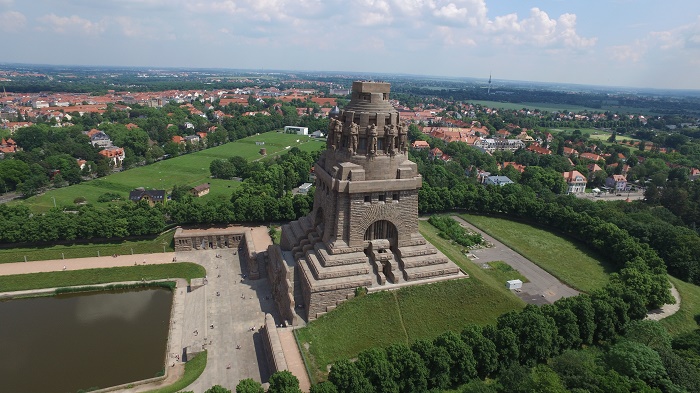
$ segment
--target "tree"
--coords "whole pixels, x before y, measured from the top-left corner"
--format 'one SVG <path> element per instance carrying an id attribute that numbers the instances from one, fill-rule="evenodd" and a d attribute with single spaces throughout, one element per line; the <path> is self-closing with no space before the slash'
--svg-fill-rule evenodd
<path id="1" fill-rule="evenodd" d="M 299 381 L 297 377 L 287 370 L 278 371 L 270 376 L 268 393 L 301 393 L 301 390 L 299 388 Z"/>
<path id="2" fill-rule="evenodd" d="M 471 348 L 465 344 L 457 334 L 451 331 L 448 331 L 438 336 L 434 341 L 435 346 L 444 348 L 449 354 L 451 358 L 450 371 L 450 379 L 453 385 L 462 384 L 477 376 L 476 369 L 476 363 Z"/>
<path id="3" fill-rule="evenodd" d="M 362 352 L 358 355 L 358 359 L 356 363 L 359 368 L 369 380 L 374 387 L 377 393 L 391 393 L 398 392 L 398 386 L 396 382 L 398 372 L 388 360 L 386 353 L 383 349 L 377 348 L 372 348 Z"/>
<path id="4" fill-rule="evenodd" d="M 309 393 L 337 393 L 338 391 L 334 384 L 329 381 L 325 381 L 318 384 L 312 385 Z"/>
<path id="5" fill-rule="evenodd" d="M 260 382 L 255 381 L 252 379 L 248 378 L 240 381 L 236 387 L 236 393 L 264 393 L 264 390 Z"/>
<path id="6" fill-rule="evenodd" d="M 405 393 L 418 392 L 423 392 L 427 391 L 427 381 L 428 371 L 423 362 L 418 354 L 412 351 L 409 347 L 404 344 L 393 344 L 386 349 L 388 360 L 398 372 L 398 377 L 397 382 L 399 386 L 399 392 Z"/>
<path id="7" fill-rule="evenodd" d="M 658 384 L 661 380 L 665 379 L 667 375 L 659 354 L 652 349 L 643 344 L 630 341 L 623 341 L 611 347 L 606 356 L 606 363 L 613 369 L 623 375 L 636 379 L 640 379 L 653 385 Z"/>
<path id="8" fill-rule="evenodd" d="M 451 360 L 450 355 L 445 348 L 435 346 L 431 341 L 425 340 L 418 340 L 410 348 L 417 353 L 424 362 L 428 372 L 428 377 L 427 379 L 429 388 L 447 389 L 450 385 L 450 370 Z"/>
<path id="9" fill-rule="evenodd" d="M 482 334 L 482 329 L 479 325 L 470 324 L 462 330 L 461 337 L 465 344 L 472 348 L 473 353 L 476 364 L 477 373 L 480 378 L 484 379 L 496 371 L 498 366 L 498 354 L 496 346 L 493 342 Z"/>
<path id="10" fill-rule="evenodd" d="M 215 385 L 213 386 L 204 392 L 205 393 L 231 393 L 231 391 L 219 385 Z"/>
<path id="11" fill-rule="evenodd" d="M 671 348 L 671 337 L 667 330 L 658 321 L 648 320 L 635 320 L 628 324 L 624 337 L 631 341 L 643 344 L 657 351 L 668 350 Z"/>
<path id="12" fill-rule="evenodd" d="M 357 366 L 356 364 L 344 359 L 336 362 L 332 367 L 328 376 L 328 380 L 335 385 L 339 393 L 374 393 L 374 388 L 368 379 Z"/>

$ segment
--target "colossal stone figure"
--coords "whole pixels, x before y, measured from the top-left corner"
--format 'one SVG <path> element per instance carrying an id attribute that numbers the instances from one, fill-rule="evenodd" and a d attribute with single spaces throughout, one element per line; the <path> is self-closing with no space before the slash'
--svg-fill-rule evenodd
<path id="1" fill-rule="evenodd" d="M 369 128 L 370 144 L 368 151 L 370 155 L 372 155 L 376 154 L 377 150 L 377 128 L 376 124 L 372 124 Z"/>

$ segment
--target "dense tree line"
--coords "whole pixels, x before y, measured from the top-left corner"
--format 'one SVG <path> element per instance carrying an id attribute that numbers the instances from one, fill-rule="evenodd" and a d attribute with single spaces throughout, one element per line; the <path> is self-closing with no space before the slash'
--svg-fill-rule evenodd
<path id="1" fill-rule="evenodd" d="M 468 325 L 459 333 L 447 331 L 430 340 L 420 340 L 409 344 L 394 344 L 384 348 L 370 348 L 358 354 L 355 361 L 341 359 L 334 363 L 325 382 L 312 386 L 311 393 L 332 392 L 438 392 L 459 387 L 459 392 L 549 392 L 584 391 L 597 393 L 620 392 L 700 392 L 700 373 L 694 363 L 700 358 L 698 331 L 672 344 L 670 336 L 658 322 L 643 320 L 645 309 L 634 302 L 626 302 L 613 287 L 592 294 L 562 299 L 551 305 L 538 306 L 528 305 L 524 310 L 509 312 L 499 317 L 495 325 Z"/>
<path id="2" fill-rule="evenodd" d="M 59 209 L 51 209 L 48 213 L 38 214 L 31 213 L 27 207 L 20 205 L 16 206 L 0 205 L 0 243 L 37 243 L 97 238 L 104 239 L 157 234 L 166 226 L 163 211 L 160 206 L 151 207 L 145 202 L 139 203 L 129 203 L 98 210 L 91 206 L 81 206 L 73 214 L 67 213 Z"/>

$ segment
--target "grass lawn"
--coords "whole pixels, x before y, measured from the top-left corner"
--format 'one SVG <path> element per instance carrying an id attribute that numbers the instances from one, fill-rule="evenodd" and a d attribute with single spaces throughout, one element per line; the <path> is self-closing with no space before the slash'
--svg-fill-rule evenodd
<path id="1" fill-rule="evenodd" d="M 508 311 L 523 308 L 525 304 L 505 288 L 500 281 L 490 276 L 461 253 L 461 246 L 451 245 L 449 241 L 439 238 L 434 227 L 426 222 L 419 221 L 421 233 L 438 248 L 461 267 L 470 273 L 471 278 L 446 281 L 425 285 L 403 288 L 399 290 L 378 292 L 356 298 L 343 303 L 335 310 L 310 323 L 307 327 L 295 331 L 312 373 L 312 381 L 316 382 L 325 379 L 328 365 L 339 359 L 355 357 L 361 351 L 372 347 L 387 346 L 395 342 L 410 343 L 420 339 L 431 339 L 448 330 L 460 331 L 467 323 L 474 323 L 482 325 L 493 323 L 499 315 Z"/>
<path id="2" fill-rule="evenodd" d="M 571 132 L 575 130 L 580 130 L 582 134 L 587 134 L 590 140 L 602 141 L 607 143 L 608 138 L 611 136 L 611 132 L 598 129 L 590 128 L 553 128 L 549 131 L 556 132 Z M 617 135 L 616 140 L 619 144 L 623 141 L 640 141 L 640 140 L 628 135 Z"/>
<path id="3" fill-rule="evenodd" d="M 698 324 L 694 321 L 694 316 L 700 314 L 700 286 L 694 285 L 669 276 L 669 278 L 678 291 L 681 298 L 681 303 L 679 311 L 672 315 L 660 321 L 672 335 L 676 335 L 690 332 L 698 328 Z"/>
<path id="4" fill-rule="evenodd" d="M 188 280 L 205 276 L 206 270 L 200 265 L 186 262 L 164 264 L 142 265 L 122 267 L 88 269 L 0 276 L 0 292 L 84 285 L 89 285 L 128 281 L 138 281 L 142 279 L 151 280 L 173 278 L 183 278 Z"/>
<path id="5" fill-rule="evenodd" d="M 471 215 L 460 215 L 466 220 L 525 257 L 568 285 L 580 291 L 587 292 L 604 287 L 608 280 L 608 274 L 615 271 L 615 267 L 611 264 L 604 262 L 602 258 L 589 250 L 583 245 L 557 235 L 551 232 L 525 224 L 504 219 Z"/>
<path id="6" fill-rule="evenodd" d="M 97 202 L 98 197 L 107 192 L 117 192 L 125 201 L 130 191 L 138 187 L 144 187 L 148 189 L 163 189 L 170 190 L 175 184 L 194 186 L 208 182 L 212 183 L 212 196 L 229 194 L 236 183 L 231 181 L 220 181 L 210 178 L 209 166 L 214 159 L 225 159 L 238 155 L 251 161 L 264 158 L 259 154 L 260 148 L 266 148 L 267 154 L 266 159 L 283 154 L 294 146 L 306 151 L 319 150 L 325 146 L 325 142 L 301 135 L 268 132 L 200 151 L 157 162 L 150 165 L 134 168 L 72 186 L 51 190 L 43 194 L 26 199 L 12 202 L 27 204 L 33 211 L 40 212 L 47 211 L 55 205 L 59 207 L 75 207 L 74 200 L 78 197 L 84 197 L 88 203 L 98 206 L 107 206 L 110 202 Z M 255 144 L 263 141 L 263 146 Z"/>
<path id="7" fill-rule="evenodd" d="M 591 110 L 595 111 L 597 109 L 564 104 L 546 103 L 513 103 L 482 100 L 469 100 L 469 103 L 476 104 L 492 108 L 500 108 L 508 110 L 519 110 L 525 108 L 532 110 L 537 109 L 541 110 L 541 111 L 556 112 L 566 111 L 579 112 L 586 110 Z"/>
<path id="8" fill-rule="evenodd" d="M 155 253 L 164 252 L 164 246 L 166 252 L 174 252 L 173 243 L 174 230 L 171 230 L 151 240 L 139 240 L 135 241 L 123 240 L 115 240 L 111 242 L 103 243 L 74 244 L 24 248 L 18 248 L 0 249 L 0 263 L 21 262 L 25 261 L 25 255 L 27 261 L 50 260 L 54 259 L 91 257 L 102 256 L 117 254 L 123 255 L 132 254 L 132 249 L 134 254 Z"/>
<path id="9" fill-rule="evenodd" d="M 203 372 L 206 367 L 207 361 L 207 352 L 205 351 L 196 355 L 185 364 L 185 370 L 182 377 L 172 385 L 158 389 L 149 391 L 146 393 L 174 393 L 182 390 L 194 382 Z"/>
<path id="10" fill-rule="evenodd" d="M 520 279 L 523 283 L 530 282 L 527 278 L 521 274 L 516 270 L 506 263 L 501 261 L 493 261 L 486 264 L 491 268 L 484 269 L 487 274 L 495 278 L 498 282 L 504 283 L 509 280 Z"/>

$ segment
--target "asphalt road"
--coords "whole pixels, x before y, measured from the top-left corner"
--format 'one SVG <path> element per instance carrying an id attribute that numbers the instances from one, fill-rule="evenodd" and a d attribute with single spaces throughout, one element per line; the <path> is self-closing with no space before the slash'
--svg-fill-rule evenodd
<path id="1" fill-rule="evenodd" d="M 488 262 L 497 261 L 503 261 L 519 272 L 530 281 L 523 284 L 520 291 L 512 290 L 515 294 L 526 302 L 532 304 L 541 304 L 552 303 L 563 297 L 577 296 L 579 292 L 563 283 L 553 276 L 535 264 L 487 234 L 478 229 L 458 216 L 453 216 L 459 223 L 473 231 L 480 233 L 484 239 L 493 245 L 493 247 L 473 250 L 472 252 L 478 259 L 472 260 L 476 264 L 481 265 Z"/>

